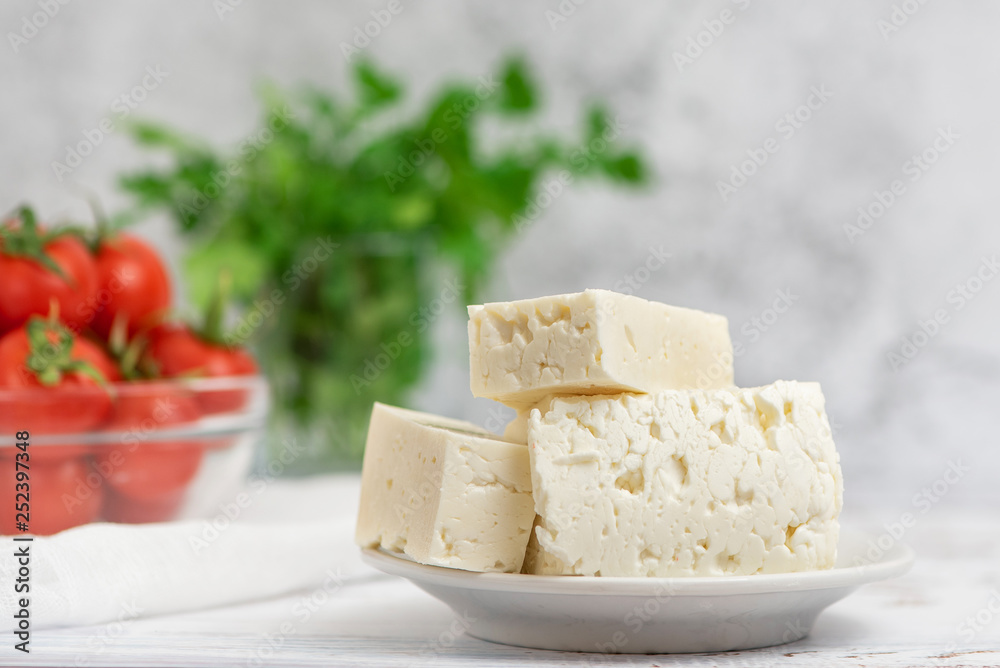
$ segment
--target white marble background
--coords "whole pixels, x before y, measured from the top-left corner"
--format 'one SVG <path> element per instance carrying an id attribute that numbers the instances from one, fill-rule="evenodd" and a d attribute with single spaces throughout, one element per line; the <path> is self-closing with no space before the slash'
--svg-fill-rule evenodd
<path id="1" fill-rule="evenodd" d="M 547 125 L 569 129 L 582 102 L 593 95 L 613 100 L 631 140 L 643 146 L 655 165 L 658 185 L 639 196 L 593 184 L 565 193 L 505 254 L 488 298 L 506 299 L 613 285 L 642 266 L 652 247 L 663 247 L 672 257 L 638 289 L 639 296 L 725 313 L 744 352 L 738 360 L 737 381 L 747 386 L 781 378 L 818 379 L 824 386 L 844 467 L 849 507 L 877 500 L 902 513 L 977 503 L 1000 504 L 1000 451 L 996 417 L 1000 403 L 999 280 L 975 284 L 982 261 L 1000 251 L 996 210 L 1000 125 L 997 121 L 1000 6 L 984 1 L 921 4 L 914 0 L 794 4 L 739 0 L 610 3 L 587 0 L 495 2 L 409 1 L 365 50 L 387 68 L 407 75 L 417 96 L 425 95 L 443 76 L 488 74 L 506 51 L 527 52 L 547 90 Z M 112 134 L 62 183 L 50 166 L 111 111 L 112 101 L 140 82 L 148 65 L 169 73 L 135 112 L 231 143 L 248 133 L 258 113 L 252 83 L 265 77 L 287 85 L 304 80 L 339 88 L 347 72 L 340 45 L 388 2 L 363 3 L 158 0 L 148 2 L 19 0 L 0 5 L 0 78 L 4 99 L 0 109 L 0 210 L 30 199 L 48 217 L 86 213 L 78 193 L 94 191 L 113 209 L 121 203 L 112 175 L 144 161 L 120 135 Z M 492 405 L 468 396 L 464 319 L 458 311 L 436 322 L 439 350 L 435 368 L 413 402 L 430 410 L 489 423 Z M 715 184 L 771 136 L 780 148 L 724 203 Z M 912 361 L 893 371 L 887 356 L 940 308 L 948 318 Z M 844 229 L 896 178 L 906 190 L 853 244 Z M 725 10 L 731 21 L 694 62 L 679 69 L 673 56 Z M 806 101 L 812 87 L 825 86 L 833 95 L 789 138 L 774 124 Z M 957 138 L 915 182 L 904 164 L 949 129 Z M 9 33 L 20 33 L 48 1 L 59 10 L 15 52 Z M 158 219 L 143 226 L 177 260 L 180 247 L 167 222 Z M 766 318 L 779 289 L 795 297 L 786 313 L 756 330 L 752 318 Z M 981 291 L 960 307 L 952 289 L 971 280 Z M 898 31 L 886 28 L 896 5 Z"/>

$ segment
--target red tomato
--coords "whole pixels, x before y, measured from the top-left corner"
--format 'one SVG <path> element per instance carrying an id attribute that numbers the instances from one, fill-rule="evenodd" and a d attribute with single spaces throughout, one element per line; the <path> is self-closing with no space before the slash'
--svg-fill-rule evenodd
<path id="1" fill-rule="evenodd" d="M 34 317 L 25 325 L 0 338 L 0 429 L 7 432 L 25 430 L 35 434 L 50 434 L 84 432 L 95 428 L 110 416 L 112 399 L 108 389 L 101 386 L 99 381 L 79 368 L 84 363 L 106 381 L 119 380 L 117 367 L 98 346 L 87 340 L 77 337 L 61 325 Z M 38 458 L 47 450 L 37 450 Z"/>
<path id="2" fill-rule="evenodd" d="M 136 439 L 160 429 L 196 421 L 200 416 L 197 404 L 192 395 L 177 387 L 170 381 L 136 381 L 120 387 L 111 422 L 104 428 L 109 431 L 119 431 L 132 432 Z"/>
<path id="3" fill-rule="evenodd" d="M 0 238 L 0 333 L 5 333 L 22 325 L 33 315 L 45 315 L 49 313 L 53 299 L 58 305 L 60 317 L 73 331 L 81 331 L 89 322 L 93 314 L 90 306 L 97 295 L 98 279 L 95 264 L 83 242 L 75 236 L 60 236 L 49 239 L 32 224 L 6 227 Z M 46 266 L 40 258 L 31 252 L 36 252 L 60 269 L 63 275 Z M 25 245 L 37 247 L 35 251 L 25 250 Z"/>
<path id="4" fill-rule="evenodd" d="M 105 492 L 102 515 L 105 520 L 113 522 L 128 523 L 143 523 L 169 521 L 175 517 L 184 499 L 184 489 L 165 493 L 150 499 L 136 499 L 116 493 L 112 487 Z"/>
<path id="5" fill-rule="evenodd" d="M 194 399 L 171 388 L 166 384 L 153 381 L 134 384 L 122 389 L 111 421 L 105 430 L 125 432 L 121 446 L 100 446 L 94 453 L 96 467 L 109 486 L 119 494 L 137 500 L 154 500 L 165 494 L 183 491 L 201 466 L 204 448 L 200 441 L 191 439 L 168 441 L 156 440 L 156 431 L 198 420 L 200 412 Z"/>
<path id="6" fill-rule="evenodd" d="M 108 337 L 116 317 L 126 317 L 130 334 L 151 325 L 164 314 L 171 304 L 171 287 L 167 272 L 159 256 L 153 248 L 135 236 L 124 234 L 118 234 L 112 238 L 102 241 L 94 257 L 98 282 L 97 298 L 92 306 L 93 320 L 91 327 L 104 338 Z"/>
<path id="7" fill-rule="evenodd" d="M 221 377 L 255 375 L 259 370 L 252 356 L 245 349 L 213 344 L 198 336 L 187 327 L 175 325 L 162 325 L 149 332 L 149 344 L 145 353 L 148 362 L 157 368 L 161 376 L 169 378 L 182 376 L 193 377 Z M 243 390 L 221 390 L 199 393 L 198 401 L 204 413 L 210 414 L 239 410 L 247 401 L 247 392 Z"/>
<path id="8" fill-rule="evenodd" d="M 29 532 L 19 532 L 15 525 L 24 518 L 17 518 L 15 503 L 22 503 L 25 498 L 16 496 L 18 492 L 16 476 L 17 471 L 15 461 L 10 452 L 0 459 L 0 533 L 7 535 L 27 533 L 38 535 L 48 535 L 96 520 L 99 514 L 102 502 L 102 488 L 99 477 L 93 474 L 85 458 L 80 457 L 64 459 L 60 461 L 38 461 L 33 446 L 29 446 L 28 493 L 29 510 L 28 515 Z"/>
<path id="9" fill-rule="evenodd" d="M 106 483 L 122 495 L 139 500 L 151 500 L 167 493 L 183 491 L 199 469 L 204 449 L 195 441 L 165 443 L 139 442 L 136 449 L 104 447 L 95 455 L 96 465 L 103 475 L 107 470 Z"/>

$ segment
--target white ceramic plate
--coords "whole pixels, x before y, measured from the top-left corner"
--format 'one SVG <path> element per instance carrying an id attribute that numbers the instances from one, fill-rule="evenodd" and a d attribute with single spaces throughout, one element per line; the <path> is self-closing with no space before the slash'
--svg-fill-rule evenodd
<path id="1" fill-rule="evenodd" d="M 796 641 L 809 633 L 819 612 L 864 584 L 897 576 L 907 572 L 915 559 L 912 549 L 898 542 L 883 551 L 875 542 L 877 537 L 842 531 L 836 567 L 829 570 L 787 574 L 699 578 L 636 578 L 549 576 L 470 572 L 415 563 L 397 554 L 368 549 L 363 550 L 364 561 L 384 572 L 406 578 L 472 621 L 467 633 L 480 639 L 517 646 L 565 651 L 641 653 L 715 652 L 763 647 Z"/>

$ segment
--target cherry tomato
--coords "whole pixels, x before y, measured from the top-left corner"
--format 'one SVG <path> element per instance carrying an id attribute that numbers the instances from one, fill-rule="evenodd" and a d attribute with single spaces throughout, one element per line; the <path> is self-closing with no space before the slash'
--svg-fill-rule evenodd
<path id="1" fill-rule="evenodd" d="M 101 514 L 105 520 L 113 522 L 130 523 L 144 523 L 168 521 L 174 519 L 182 504 L 184 497 L 184 489 L 167 492 L 150 499 L 137 499 L 116 493 L 113 488 L 109 488 L 104 495 L 104 502 Z"/>
<path id="2" fill-rule="evenodd" d="M 123 432 L 122 445 L 100 445 L 94 452 L 96 469 L 117 494 L 138 500 L 154 500 L 165 494 L 183 491 L 199 469 L 203 457 L 204 445 L 196 439 L 158 441 L 156 431 L 196 421 L 201 413 L 194 399 L 161 382 L 152 381 L 136 383 L 123 388 L 117 402 L 113 416 L 105 430 Z"/>
<path id="3" fill-rule="evenodd" d="M 134 450 L 124 447 L 102 447 L 95 456 L 95 464 L 103 474 L 107 470 L 106 483 L 122 495 L 135 499 L 150 500 L 169 492 L 183 491 L 196 474 L 202 461 L 203 447 L 196 441 L 180 441 L 169 443 L 139 442 Z"/>
<path id="4" fill-rule="evenodd" d="M 92 329 L 105 338 L 109 336 L 116 317 L 124 318 L 128 325 L 128 331 L 133 334 L 141 328 L 152 326 L 165 312 L 171 304 L 171 287 L 167 272 L 157 252 L 145 242 L 133 235 L 119 234 L 101 242 L 94 257 L 98 282 L 97 299 L 94 303 Z"/>
<path id="5" fill-rule="evenodd" d="M 177 325 L 160 325 L 149 332 L 149 344 L 145 352 L 146 362 L 157 368 L 160 375 L 167 378 L 183 376 L 192 377 L 220 377 L 254 375 L 258 372 L 258 367 L 252 356 L 245 349 L 214 344 L 201 338 L 188 327 Z M 198 398 L 202 411 L 207 414 L 233 411 L 241 408 L 247 402 L 247 392 L 243 390 L 221 390 L 200 393 Z"/>
<path id="6" fill-rule="evenodd" d="M 4 226 L 0 232 L 0 332 L 5 333 L 22 325 L 33 315 L 49 314 L 53 300 L 57 304 L 62 321 L 74 331 L 81 331 L 90 321 L 92 314 L 90 307 L 97 294 L 98 278 L 94 262 L 86 247 L 78 237 L 67 235 L 55 236 L 47 235 L 34 224 L 33 216 L 24 215 L 21 221 Z"/>
<path id="7" fill-rule="evenodd" d="M 108 419 L 112 408 L 112 399 L 109 390 L 101 384 L 119 379 L 117 367 L 98 346 L 87 340 L 76 336 L 60 324 L 34 317 L 28 323 L 0 338 L 0 429 L 7 432 L 26 430 L 36 435 L 84 432 L 93 429 Z M 80 446 L 38 446 L 35 458 L 57 459 L 73 453 Z"/>
<path id="8" fill-rule="evenodd" d="M 172 427 L 196 421 L 200 416 L 197 404 L 192 394 L 176 386 L 173 381 L 143 380 L 120 386 L 112 417 L 105 429 L 109 431 L 127 431 L 139 437 L 167 427 Z"/>
<path id="9" fill-rule="evenodd" d="M 85 458 L 79 457 L 69 458 L 58 461 L 38 461 L 34 450 L 29 446 L 27 491 L 29 504 L 28 521 L 29 531 L 23 533 L 17 529 L 17 522 L 24 519 L 16 517 L 15 503 L 23 503 L 25 497 L 17 497 L 18 492 L 24 493 L 24 487 L 18 488 L 17 472 L 24 470 L 16 468 L 13 448 L 0 457 L 0 533 L 7 535 L 28 533 L 36 535 L 48 535 L 96 520 L 101 508 L 103 491 L 99 477 L 93 474 Z"/>

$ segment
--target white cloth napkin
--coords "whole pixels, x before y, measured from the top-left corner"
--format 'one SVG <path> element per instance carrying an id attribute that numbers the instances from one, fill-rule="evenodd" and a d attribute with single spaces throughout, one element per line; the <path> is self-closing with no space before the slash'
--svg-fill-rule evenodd
<path id="1" fill-rule="evenodd" d="M 15 542 L 9 537 L 0 538 L 4 547 L 0 562 L 0 615 L 9 625 L 20 595 L 13 590 L 19 564 L 13 555 L 18 546 L 30 545 L 30 614 L 33 628 L 92 624 L 220 606 L 321 586 L 338 586 L 362 569 L 352 542 L 354 517 L 342 517 L 333 521 L 280 524 L 233 523 L 214 533 L 205 520 L 145 525 L 92 524 L 28 542 Z"/>

